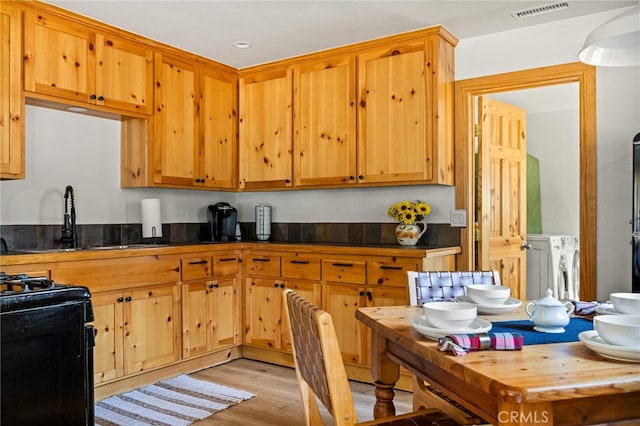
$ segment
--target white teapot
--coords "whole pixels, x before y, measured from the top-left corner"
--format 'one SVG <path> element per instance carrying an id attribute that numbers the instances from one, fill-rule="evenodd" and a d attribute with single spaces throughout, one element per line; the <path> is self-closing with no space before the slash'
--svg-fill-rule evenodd
<path id="1" fill-rule="evenodd" d="M 542 332 L 553 333 L 563 333 L 565 325 L 569 324 L 570 316 L 574 311 L 575 307 L 572 302 L 567 302 L 563 303 L 552 297 L 552 289 L 547 289 L 544 297 L 536 301 L 528 303 L 525 307 L 526 312 L 534 324 L 534 330 Z"/>

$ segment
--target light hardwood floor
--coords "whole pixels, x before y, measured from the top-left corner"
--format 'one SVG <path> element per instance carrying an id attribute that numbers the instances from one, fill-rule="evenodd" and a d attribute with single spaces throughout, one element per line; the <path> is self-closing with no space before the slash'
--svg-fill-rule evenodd
<path id="1" fill-rule="evenodd" d="M 297 380 L 294 369 L 246 359 L 239 359 L 222 365 L 210 368 L 191 374 L 194 378 L 205 380 L 247 391 L 257 395 L 253 398 L 193 424 L 198 426 L 225 425 L 258 425 L 297 426 L 304 425 L 304 418 Z M 359 421 L 371 420 L 375 398 L 373 385 L 350 381 L 350 383 Z M 394 399 L 398 415 L 412 410 L 412 396 L 410 392 L 397 391 Z M 323 414 L 327 424 L 331 424 L 331 418 L 325 410 Z"/>

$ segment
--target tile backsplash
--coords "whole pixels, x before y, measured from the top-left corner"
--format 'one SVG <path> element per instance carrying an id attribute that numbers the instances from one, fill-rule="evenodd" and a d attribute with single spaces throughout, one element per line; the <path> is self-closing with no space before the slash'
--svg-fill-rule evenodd
<path id="1" fill-rule="evenodd" d="M 397 244 L 394 235 L 396 223 L 271 223 L 271 241 L 288 242 L 302 242 L 345 243 L 374 245 Z M 78 242 L 80 246 L 122 245 L 146 242 L 151 240 L 142 238 L 142 224 L 90 224 L 88 225 L 77 225 L 78 233 Z M 44 248 L 54 248 L 60 246 L 61 225 L 0 225 L 0 236 L 6 240 L 9 249 Z M 207 223 L 175 223 L 173 224 L 163 224 L 163 236 L 157 242 L 170 243 L 195 243 L 208 239 Z M 418 245 L 460 245 L 460 228 L 453 228 L 448 224 L 430 224 Z M 255 223 L 240 223 L 243 241 L 255 241 Z"/>

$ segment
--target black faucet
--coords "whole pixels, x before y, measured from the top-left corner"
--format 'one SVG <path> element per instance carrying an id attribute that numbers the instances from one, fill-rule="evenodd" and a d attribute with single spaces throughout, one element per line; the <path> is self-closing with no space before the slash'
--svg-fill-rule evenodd
<path id="1" fill-rule="evenodd" d="M 62 235 L 60 239 L 61 245 L 64 247 L 69 247 L 74 248 L 78 246 L 77 241 L 76 216 L 74 195 L 72 186 L 66 186 L 64 197 L 65 199 L 65 204 L 64 221 L 62 229 Z M 69 197 L 70 199 L 70 214 L 69 211 Z"/>

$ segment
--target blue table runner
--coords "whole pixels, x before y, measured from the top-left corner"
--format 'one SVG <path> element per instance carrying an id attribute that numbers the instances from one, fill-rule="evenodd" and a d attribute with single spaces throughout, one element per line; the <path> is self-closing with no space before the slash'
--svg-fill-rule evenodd
<path id="1" fill-rule="evenodd" d="M 520 333 L 524 338 L 524 345 L 530 345 L 565 342 L 573 342 L 579 340 L 578 335 L 580 332 L 594 329 L 592 321 L 584 318 L 573 317 L 565 328 L 565 333 L 546 333 L 533 330 L 533 321 L 527 320 L 492 322 L 491 333 Z"/>

